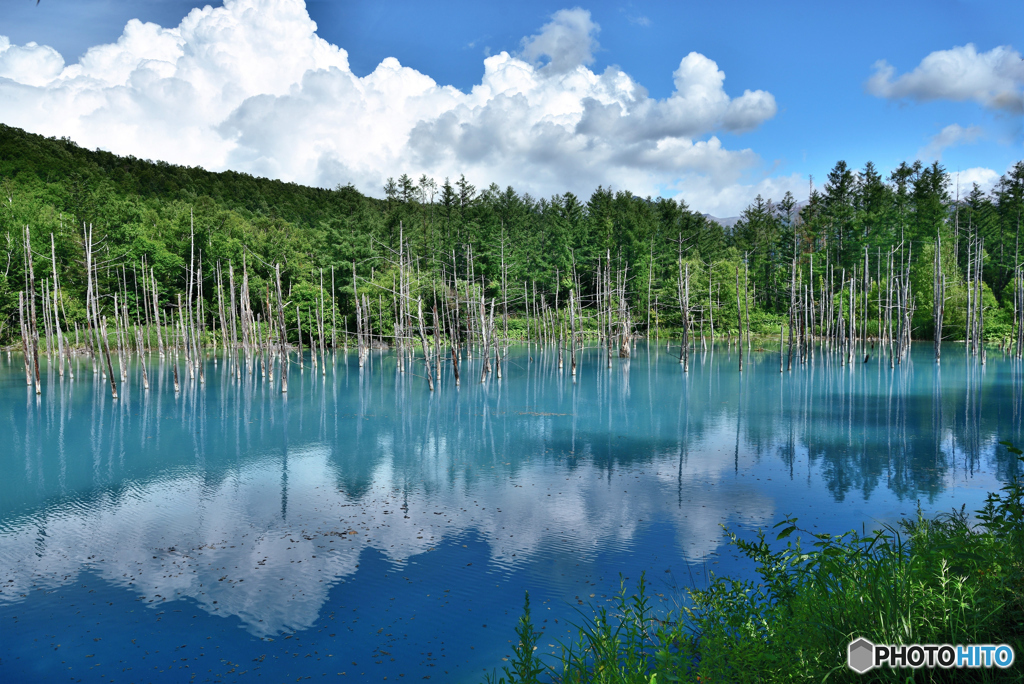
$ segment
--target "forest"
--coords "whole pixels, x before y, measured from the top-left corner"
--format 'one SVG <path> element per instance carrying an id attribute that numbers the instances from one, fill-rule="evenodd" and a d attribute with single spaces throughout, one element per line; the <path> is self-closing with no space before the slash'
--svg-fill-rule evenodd
<path id="1" fill-rule="evenodd" d="M 0 124 L 0 230 L 4 236 L 0 285 L 0 346 L 18 343 L 26 292 L 38 302 L 39 327 L 45 329 L 43 300 L 56 302 L 63 330 L 87 326 L 91 270 L 99 314 L 108 315 L 119 292 L 126 317 L 142 322 L 152 308 L 173 311 L 194 301 L 200 328 L 213 334 L 226 324 L 218 315 L 218 295 L 226 298 L 227 270 L 246 268 L 255 311 L 266 320 L 278 319 L 270 297 L 279 270 L 284 328 L 289 342 L 298 338 L 298 318 L 321 307 L 319 334 L 331 345 L 358 328 L 354 286 L 367 305 L 363 315 L 377 336 L 390 336 L 410 312 L 401 297 L 424 302 L 428 312 L 440 297 L 496 303 L 505 339 L 521 334 L 523 319 L 577 301 L 583 329 L 614 301 L 617 317 L 631 336 L 677 335 L 698 327 L 733 335 L 745 325 L 755 334 L 778 336 L 797 311 L 806 311 L 811 336 L 829 324 L 821 312 L 839 312 L 851 306 L 864 337 L 884 335 L 883 321 L 898 300 L 906 311 L 906 338 L 1008 342 L 1020 336 L 1022 305 L 1020 235 L 1024 209 L 1024 161 L 1016 163 L 989 192 L 963 186 L 940 164 L 903 163 L 885 177 L 869 162 L 859 171 L 840 160 L 808 200 L 757 197 L 728 229 L 676 200 L 636 196 L 625 189 L 599 187 L 585 200 L 570 193 L 540 199 L 499 186 L 475 187 L 465 178 L 389 177 L 380 199 L 365 196 L 353 187 L 314 188 L 227 171 L 219 173 L 84 149 L 67 138 L 47 138 Z"/>

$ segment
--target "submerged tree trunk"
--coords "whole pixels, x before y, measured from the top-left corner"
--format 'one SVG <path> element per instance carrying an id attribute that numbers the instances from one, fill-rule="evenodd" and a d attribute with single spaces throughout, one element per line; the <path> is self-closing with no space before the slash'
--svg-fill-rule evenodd
<path id="1" fill-rule="evenodd" d="M 739 298 L 740 292 L 740 272 L 738 264 L 736 270 L 736 291 L 737 313 L 738 329 L 740 336 L 739 344 L 737 345 L 738 355 L 738 368 L 741 373 L 743 369 L 742 331 L 743 326 L 742 315 L 742 311 Z"/>

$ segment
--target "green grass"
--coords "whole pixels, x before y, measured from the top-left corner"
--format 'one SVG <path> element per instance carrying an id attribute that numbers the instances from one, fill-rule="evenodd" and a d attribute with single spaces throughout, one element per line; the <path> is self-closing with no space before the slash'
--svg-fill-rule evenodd
<path id="1" fill-rule="evenodd" d="M 555 660 L 542 662 L 534 653 L 536 639 L 527 605 L 516 630 L 520 639 L 510 666 L 488 678 L 488 682 L 520 683 L 547 682 L 572 683 L 771 682 L 1024 681 L 1024 543 L 1024 481 L 1014 478 L 988 499 L 973 521 L 964 509 L 926 519 L 923 514 L 868 533 L 820 534 L 801 529 L 795 517 L 778 522 L 773 542 L 762 529 L 751 542 L 728 532 L 729 543 L 756 565 L 758 582 L 711 576 L 706 588 L 688 590 L 684 608 L 659 617 L 650 606 L 647 581 L 642 577 L 632 595 L 624 585 L 610 612 L 603 608 L 583 615 L 576 639 L 563 645 Z M 847 643 L 860 636 L 878 644 L 1004 644 L 1014 647 L 1016 661 L 1010 669 L 874 669 L 861 676 L 846 668 Z M 788 538 L 798 531 L 810 548 Z M 1021 451 L 1007 444 L 1009 450 L 1021 459 Z"/>

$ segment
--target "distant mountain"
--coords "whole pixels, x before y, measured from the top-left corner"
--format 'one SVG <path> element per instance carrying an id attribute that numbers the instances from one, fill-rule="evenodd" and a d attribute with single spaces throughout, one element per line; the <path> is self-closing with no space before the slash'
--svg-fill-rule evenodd
<path id="1" fill-rule="evenodd" d="M 706 213 L 702 215 L 708 219 L 716 222 L 725 228 L 729 229 L 733 228 L 736 223 L 743 218 L 740 216 L 721 218 Z M 799 216 L 800 212 L 810 203 L 805 200 L 803 201 L 798 201 L 794 207 L 794 212 L 796 216 L 796 225 L 801 223 Z"/>
<path id="2" fill-rule="evenodd" d="M 742 218 L 739 216 L 720 218 L 706 213 L 702 215 L 708 219 L 717 223 L 724 228 L 731 228 Z"/>

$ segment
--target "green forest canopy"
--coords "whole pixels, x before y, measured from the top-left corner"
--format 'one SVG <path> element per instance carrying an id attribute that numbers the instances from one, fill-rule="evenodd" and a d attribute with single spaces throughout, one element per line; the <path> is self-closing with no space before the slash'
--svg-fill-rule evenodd
<path id="1" fill-rule="evenodd" d="M 593 296 L 602 259 L 627 273 L 627 299 L 640 333 L 650 317 L 663 327 L 681 323 L 677 286 L 681 260 L 691 265 L 691 304 L 700 316 L 715 316 L 716 326 L 735 327 L 737 270 L 744 274 L 755 321 L 775 320 L 788 312 L 793 258 L 805 284 L 813 267 L 815 296 L 821 298 L 825 266 L 862 272 L 866 251 L 871 279 L 885 278 L 888 249 L 902 245 L 902 256 L 911 259 L 917 310 L 914 323 L 917 337 L 931 336 L 931 273 L 936 239 L 942 237 L 942 263 L 948 279 L 945 336 L 963 337 L 963 317 L 955 309 L 963 294 L 970 241 L 983 240 L 987 336 L 1005 335 L 1013 309 L 1013 277 L 1020 260 L 1020 232 L 1024 209 L 1024 162 L 1017 162 L 987 195 L 976 186 L 955 188 L 941 164 L 904 163 L 884 178 L 869 161 L 859 172 L 838 161 L 821 190 L 800 207 L 789 193 L 778 201 L 758 197 L 728 230 L 680 202 L 598 187 L 586 201 L 570 193 L 539 199 L 496 185 L 477 189 L 463 177 L 438 184 L 428 177 L 388 179 L 384 200 L 366 197 L 350 185 L 327 190 L 229 172 L 220 173 L 83 149 L 68 139 L 47 138 L 0 124 L 0 231 L 5 237 L 0 274 L 0 344 L 10 342 L 17 328 L 18 292 L 25 287 L 25 265 L 21 234 L 29 226 L 36 278 L 51 277 L 51 234 L 68 319 L 84 324 L 85 268 L 83 225 L 92 225 L 100 263 L 100 292 L 112 293 L 124 286 L 132 298 L 143 264 L 154 270 L 163 306 L 171 306 L 186 288 L 191 238 L 203 257 L 204 295 L 216 313 L 216 262 L 239 269 L 245 253 L 257 293 L 278 262 L 290 302 L 312 306 L 323 270 L 325 288 L 334 288 L 340 316 L 352 314 L 352 267 L 367 283 L 390 287 L 401 235 L 418 271 L 417 287 L 427 297 L 455 272 L 460 280 L 482 282 L 488 295 L 502 300 L 503 274 L 512 313 L 522 310 L 524 288 L 565 302 L 576 274 L 584 301 Z"/>

